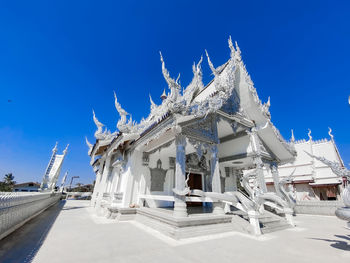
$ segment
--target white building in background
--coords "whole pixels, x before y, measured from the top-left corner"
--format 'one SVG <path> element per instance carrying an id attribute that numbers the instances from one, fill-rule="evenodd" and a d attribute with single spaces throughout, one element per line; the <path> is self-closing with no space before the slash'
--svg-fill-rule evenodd
<path id="1" fill-rule="evenodd" d="M 26 183 L 16 184 L 15 184 L 13 188 L 13 192 L 38 192 L 38 191 L 40 187 L 40 183 L 30 182 L 24 182 Z"/>
<path id="2" fill-rule="evenodd" d="M 343 180 L 333 173 L 330 167 L 312 157 L 312 156 L 323 157 L 330 161 L 338 162 L 343 167 L 345 166 L 337 148 L 330 128 L 329 133 L 330 139 L 313 140 L 310 129 L 309 131 L 307 140 L 304 139 L 296 141 L 292 132 L 291 144 L 292 142 L 297 152 L 297 156 L 293 162 L 279 166 L 279 172 L 281 179 L 291 175 L 292 180 L 291 187 L 297 200 L 338 200 L 343 187 Z M 272 175 L 269 170 L 265 170 L 265 178 L 269 191 L 274 191 L 274 187 Z"/>

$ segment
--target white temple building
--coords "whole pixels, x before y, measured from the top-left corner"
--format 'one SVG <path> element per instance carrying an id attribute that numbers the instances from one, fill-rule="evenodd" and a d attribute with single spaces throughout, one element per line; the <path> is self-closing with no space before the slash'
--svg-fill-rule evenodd
<path id="1" fill-rule="evenodd" d="M 87 141 L 92 166 L 96 174 L 96 182 L 91 202 L 98 214 L 118 219 L 133 218 L 132 214 L 139 220 L 165 232 L 176 239 L 189 233 L 189 226 L 199 228 L 206 233 L 211 229 L 221 226 L 221 230 L 232 228 L 238 228 L 246 232 L 258 234 L 294 225 L 292 215 L 295 200 L 285 187 L 289 179 L 280 179 L 278 166 L 283 167 L 296 160 L 295 143 L 284 140 L 272 122 L 269 110 L 270 102 L 262 103 L 242 60 L 241 52 L 236 42 L 236 48 L 229 39 L 231 55 L 228 61 L 220 67 L 215 68 L 207 55 L 209 65 L 215 78 L 206 86 L 202 82 L 201 58 L 198 64 L 193 65 L 193 81 L 185 88 L 181 87 L 178 79 L 172 79 L 161 56 L 162 72 L 170 91 L 162 94 L 162 105 L 156 105 L 150 97 L 151 108 L 149 116 L 138 123 L 132 120 L 130 115 L 122 108 L 115 94 L 115 105 L 120 117 L 116 131 L 112 133 L 92 113 L 97 129 L 95 133 L 96 142 L 92 145 Z M 270 191 L 266 183 L 272 181 L 278 192 Z M 200 211 L 201 217 L 192 216 L 195 211 Z M 273 177 L 265 175 L 267 167 Z"/>
<path id="2" fill-rule="evenodd" d="M 52 150 L 52 154 L 49 162 L 47 167 L 39 190 L 42 191 L 54 191 L 60 174 L 63 163 L 64 160 L 67 153 L 69 144 L 67 145 L 62 154 L 57 154 L 58 148 L 57 150 L 57 146 L 57 142 Z"/>
<path id="3" fill-rule="evenodd" d="M 310 129 L 308 135 L 308 140 L 303 139 L 296 141 L 292 132 L 291 144 L 292 142 L 297 152 L 297 156 L 293 162 L 279 166 L 279 173 L 281 178 L 288 177 L 292 174 L 290 187 L 296 199 L 297 200 L 340 200 L 340 194 L 344 185 L 342 179 L 333 172 L 331 168 L 315 158 L 313 156 L 323 157 L 330 161 L 338 163 L 343 167 L 345 166 L 337 148 L 330 128 L 329 133 L 330 139 L 313 140 Z M 274 191 L 272 175 L 269 170 L 265 170 L 265 178 L 268 190 Z"/>

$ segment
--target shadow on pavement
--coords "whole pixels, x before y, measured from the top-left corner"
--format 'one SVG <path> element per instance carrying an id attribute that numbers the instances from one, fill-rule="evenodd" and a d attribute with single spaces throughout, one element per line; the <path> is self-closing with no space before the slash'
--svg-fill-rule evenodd
<path id="1" fill-rule="evenodd" d="M 0 241 L 0 263 L 23 263 L 32 262 L 32 261 L 42 245 L 46 238 L 51 228 L 65 203 L 64 199 L 49 208 L 34 218 L 29 221 L 21 227 Z"/>
<path id="2" fill-rule="evenodd" d="M 342 235 L 334 235 L 335 237 L 340 238 L 339 240 L 334 239 L 330 239 L 314 238 L 310 238 L 316 240 L 320 240 L 324 241 L 331 242 L 330 246 L 335 248 L 338 249 L 344 250 L 346 251 L 350 251 L 350 245 L 347 241 L 350 241 L 350 236 Z M 346 241 L 342 240 L 343 239 L 347 240 Z"/>

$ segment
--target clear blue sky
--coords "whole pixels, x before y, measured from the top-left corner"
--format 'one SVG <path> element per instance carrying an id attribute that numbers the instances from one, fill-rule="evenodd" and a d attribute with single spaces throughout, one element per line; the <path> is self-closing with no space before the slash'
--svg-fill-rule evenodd
<path id="1" fill-rule="evenodd" d="M 265 102 L 270 95 L 272 120 L 285 138 L 289 139 L 292 127 L 297 139 L 307 138 L 307 129 L 311 128 L 313 139 L 327 138 L 328 126 L 332 127 L 335 138 L 346 165 L 350 162 L 350 108 L 347 102 L 350 84 L 350 1 L 171 1 L 26 1 L 0 1 L 0 176 L 12 171 L 17 182 L 41 180 L 55 142 L 59 141 L 60 153 L 69 142 L 69 151 L 61 172 L 69 170 L 70 176 L 77 175 L 82 183 L 91 183 L 94 179 L 94 174 L 90 166 L 84 136 L 93 141 L 94 125 L 91 112 L 93 107 L 98 118 L 114 132 L 118 118 L 114 107 L 113 90 L 115 90 L 122 105 L 137 120 L 149 113 L 149 92 L 157 103 L 166 84 L 162 76 L 158 51 L 162 51 L 168 68 L 173 77 L 180 72 L 183 86 L 187 85 L 192 77 L 191 66 L 207 49 L 215 66 L 219 66 L 230 57 L 227 42 L 229 35 L 239 43 L 245 63 L 261 99 Z M 208 66 L 204 63 L 205 83 L 211 78 Z"/>

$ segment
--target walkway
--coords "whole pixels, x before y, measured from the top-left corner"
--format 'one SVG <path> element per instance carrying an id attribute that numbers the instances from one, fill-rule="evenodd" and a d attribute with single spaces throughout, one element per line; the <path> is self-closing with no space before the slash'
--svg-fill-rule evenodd
<path id="1" fill-rule="evenodd" d="M 139 224 L 131 222 L 114 223 L 115 221 L 97 217 L 92 214 L 87 201 L 72 201 L 66 202 L 59 214 L 61 204 L 51 208 L 5 239 L 0 242 L 0 262 L 30 262 L 33 257 L 33 262 L 44 263 L 67 262 L 102 262 L 195 262 L 287 262 L 299 263 L 304 262 L 348 262 L 350 258 L 350 230 L 345 228 L 345 222 L 339 220 L 335 217 L 298 215 L 295 219 L 298 227 L 269 234 L 257 238 L 252 236 L 236 233 L 230 233 L 190 239 L 183 241 L 175 241 Z"/>

